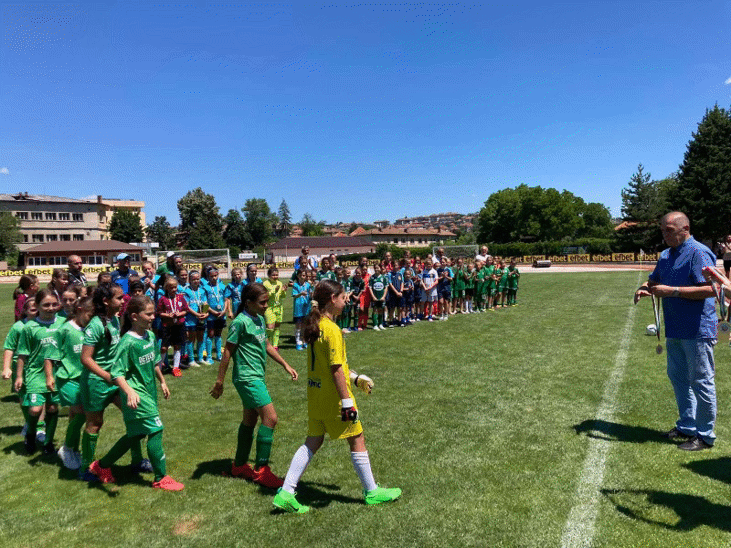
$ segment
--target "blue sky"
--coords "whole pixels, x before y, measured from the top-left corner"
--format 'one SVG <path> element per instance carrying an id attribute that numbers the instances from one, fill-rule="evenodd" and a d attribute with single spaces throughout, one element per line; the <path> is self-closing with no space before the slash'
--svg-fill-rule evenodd
<path id="1" fill-rule="evenodd" d="M 247 198 L 265 198 L 274 211 L 285 198 L 296 223 L 306 212 L 323 221 L 366 221 L 448 211 L 477 212 L 492 192 L 523 183 L 569 190 L 587 201 L 601 202 L 619 216 L 622 190 L 640 162 L 658 179 L 678 169 L 688 141 L 707 108 L 731 104 L 731 2 L 567 2 L 479 3 L 265 2 L 259 3 L 163 2 L 126 0 L 118 2 L 0 2 L 0 192 L 27 192 L 80 197 L 92 195 L 145 200 L 148 219 L 161 214 L 178 223 L 176 201 L 196 185 L 215 196 L 222 213 L 242 206 Z"/>

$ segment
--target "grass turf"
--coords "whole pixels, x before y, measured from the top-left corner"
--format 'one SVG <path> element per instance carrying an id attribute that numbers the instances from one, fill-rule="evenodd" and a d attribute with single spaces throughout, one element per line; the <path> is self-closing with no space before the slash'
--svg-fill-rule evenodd
<path id="1" fill-rule="evenodd" d="M 594 534 L 594 546 L 728 546 L 731 542 L 731 462 L 725 449 L 729 431 L 725 412 L 729 383 L 722 373 L 716 382 L 719 395 L 718 445 L 711 451 L 688 454 L 663 441 L 659 433 L 672 427 L 676 411 L 662 356 L 654 354 L 656 339 L 644 336 L 645 324 L 653 322 L 649 302 L 638 304 L 627 349 L 627 363 L 610 422 L 595 419 L 619 350 L 633 292 L 644 273 L 530 274 L 522 277 L 518 307 L 378 333 L 370 331 L 346 336 L 350 367 L 371 376 L 377 385 L 372 396 L 357 395 L 376 481 L 405 490 L 400 502 L 371 508 L 364 505 L 345 442 L 326 441 L 302 479 L 297 498 L 314 509 L 305 516 L 277 515 L 270 506 L 273 492 L 223 475 L 229 469 L 241 413 L 240 401 L 228 378 L 223 397 L 216 402 L 208 395 L 218 365 L 189 370 L 179 379 L 168 377 L 173 399 L 160 403 L 168 472 L 187 486 L 180 494 L 150 489 L 151 476 L 131 474 L 126 456 L 114 470 L 118 485 L 92 486 L 76 481 L 53 460 L 25 456 L 20 436 L 21 416 L 5 382 L 0 400 L 0 546 L 110 546 L 144 547 L 431 546 L 560 546 L 589 446 L 599 438 L 610 441 Z M 292 324 L 283 325 L 282 355 L 303 375 L 295 384 L 271 361 L 267 380 L 280 420 L 275 432 L 271 466 L 281 476 L 306 433 L 306 355 L 293 349 Z M 109 408 L 96 453 L 102 456 L 124 431 L 119 411 Z M 11 286 L 0 286 L 0 336 L 6 334 L 12 319 Z M 722 341 L 715 353 L 721 372 L 728 360 L 728 342 Z M 62 417 L 55 441 L 61 442 L 68 422 Z"/>

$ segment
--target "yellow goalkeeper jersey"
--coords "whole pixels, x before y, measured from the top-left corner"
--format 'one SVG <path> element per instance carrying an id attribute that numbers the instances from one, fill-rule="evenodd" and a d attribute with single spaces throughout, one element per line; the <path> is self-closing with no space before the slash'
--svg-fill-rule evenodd
<path id="1" fill-rule="evenodd" d="M 355 401 L 350 383 L 345 344 L 341 331 L 332 320 L 323 316 L 320 321 L 320 337 L 308 350 L 308 414 L 310 418 L 322 420 L 340 417 L 340 397 L 335 386 L 331 369 L 331 365 L 341 364 L 347 385 L 349 397 Z"/>
<path id="2" fill-rule="evenodd" d="M 282 307 L 282 298 L 286 293 L 286 285 L 279 280 L 274 282 L 267 278 L 263 283 L 264 287 L 266 288 L 269 295 L 268 306 L 271 307 Z"/>

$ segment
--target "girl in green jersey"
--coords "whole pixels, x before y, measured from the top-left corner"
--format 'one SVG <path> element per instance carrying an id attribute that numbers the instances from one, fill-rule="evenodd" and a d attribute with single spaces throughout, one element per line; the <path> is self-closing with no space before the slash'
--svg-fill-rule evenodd
<path id="1" fill-rule="evenodd" d="M 94 310 L 92 300 L 89 296 L 73 303 L 67 318 L 56 333 L 58 344 L 58 367 L 55 373 L 55 380 L 60 399 L 60 405 L 69 407 L 69 422 L 64 443 L 59 450 L 58 454 L 64 466 L 69 469 L 76 470 L 81 466 L 81 456 L 79 450 L 81 432 L 85 422 L 85 418 L 81 400 L 80 380 L 83 369 L 81 362 L 81 354 L 84 338 L 83 330 L 88 325 Z M 68 291 L 62 294 L 62 298 L 67 296 Z"/>
<path id="2" fill-rule="evenodd" d="M 243 418 L 238 431 L 238 443 L 235 458 L 232 464 L 231 476 L 247 479 L 266 487 L 274 489 L 281 487 L 283 481 L 273 473 L 268 465 L 274 429 L 278 421 L 277 414 L 265 383 L 265 369 L 268 356 L 281 365 L 294 382 L 299 375 L 283 358 L 267 338 L 263 316 L 269 304 L 269 293 L 263 284 L 254 283 L 244 286 L 238 314 L 230 326 L 227 340 L 219 367 L 218 377 L 209 394 L 217 400 L 223 393 L 223 385 L 229 364 L 233 359 L 233 384 L 242 400 L 243 408 Z M 254 429 L 261 418 L 256 440 L 256 464 L 253 468 L 247 464 L 253 441 Z"/>
<path id="3" fill-rule="evenodd" d="M 85 329 L 81 360 L 84 370 L 81 377 L 81 389 L 82 403 L 86 417 L 86 426 L 82 436 L 82 461 L 79 470 L 80 477 L 86 481 L 98 481 L 98 476 L 88 473 L 88 468 L 94 459 L 99 432 L 104 422 L 104 410 L 112 403 L 121 409 L 121 402 L 117 386 L 113 385 L 110 372 L 114 363 L 116 347 L 119 341 L 119 320 L 117 316 L 123 301 L 123 291 L 121 285 L 111 283 L 98 285 L 93 295 L 94 316 Z M 139 471 L 152 472 L 150 461 L 142 458 L 139 441 L 131 447 L 133 468 Z"/>
<path id="4" fill-rule="evenodd" d="M 17 352 L 18 356 L 16 368 L 17 376 L 14 387 L 17 392 L 24 386 L 23 404 L 28 407 L 28 427 L 25 438 L 25 450 L 31 455 L 36 449 L 36 433 L 41 413 L 45 410 L 46 418 L 46 437 L 43 452 L 48 455 L 55 454 L 53 439 L 58 419 L 58 405 L 59 401 L 52 372 L 52 360 L 57 359 L 57 353 L 55 333 L 63 320 L 55 318 L 60 306 L 59 300 L 51 289 L 41 289 L 35 296 L 35 301 L 38 312 L 38 316 L 23 327 Z"/>
<path id="5" fill-rule="evenodd" d="M 121 330 L 122 337 L 115 352 L 115 360 L 110 372 L 111 380 L 120 390 L 123 402 L 122 409 L 126 432 L 102 459 L 93 462 L 88 470 L 105 483 L 114 483 L 111 466 L 128 451 L 147 436 L 147 447 L 155 477 L 152 487 L 170 491 L 181 491 L 185 486 L 167 475 L 165 454 L 162 445 L 163 424 L 160 419 L 157 403 L 157 391 L 155 380 L 159 381 L 165 399 L 169 399 L 170 393 L 160 369 L 161 358 L 155 342 L 155 336 L 150 330 L 155 314 L 155 306 L 150 298 L 142 296 L 134 296 L 127 305 Z"/>
<path id="6" fill-rule="evenodd" d="M 2 378 L 6 380 L 11 378 L 11 392 L 16 392 L 15 388 L 17 357 L 17 351 L 20 340 L 20 336 L 26 322 L 36 317 L 37 309 L 34 298 L 26 299 L 23 306 L 20 318 L 11 328 L 6 337 L 3 348 L 4 349 Z M 28 426 L 28 413 L 27 408 L 23 403 L 22 390 L 18 392 L 20 406 L 25 422 L 24 430 L 21 435 L 25 436 L 25 432 Z"/>

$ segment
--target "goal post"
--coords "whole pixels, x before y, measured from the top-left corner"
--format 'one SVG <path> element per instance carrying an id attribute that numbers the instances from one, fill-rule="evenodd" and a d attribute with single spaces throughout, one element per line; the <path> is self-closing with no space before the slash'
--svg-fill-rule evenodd
<path id="1" fill-rule="evenodd" d="M 434 246 L 432 252 L 433 257 L 437 257 L 437 249 L 444 249 L 444 256 L 450 259 L 460 259 L 458 258 L 467 259 L 474 259 L 477 254 L 479 247 L 477 244 L 472 244 L 468 245 L 446 245 Z"/>
<path id="2" fill-rule="evenodd" d="M 182 250 L 172 250 L 172 252 L 181 257 L 183 261 L 183 266 L 189 270 L 201 270 L 206 264 L 213 264 L 219 269 L 219 278 L 230 278 L 230 272 L 233 267 L 229 251 L 226 247 L 222 249 Z M 156 252 L 157 265 L 158 267 L 166 262 L 166 257 L 170 250 Z"/>

